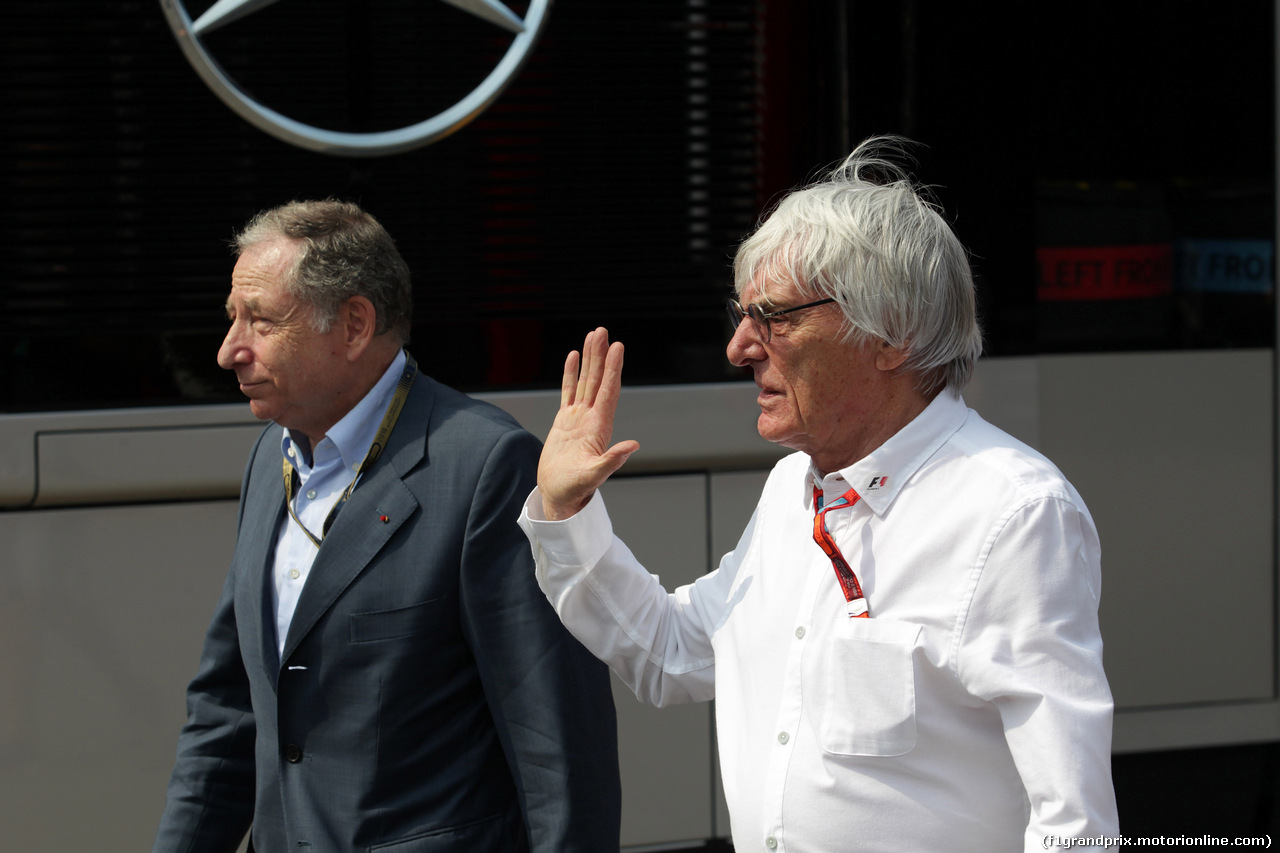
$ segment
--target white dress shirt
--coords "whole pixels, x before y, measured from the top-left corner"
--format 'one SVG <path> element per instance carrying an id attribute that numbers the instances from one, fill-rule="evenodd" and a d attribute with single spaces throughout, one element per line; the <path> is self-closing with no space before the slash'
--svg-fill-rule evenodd
<path id="1" fill-rule="evenodd" d="M 402 349 L 375 386 L 341 419 L 336 423 L 308 454 L 288 429 L 284 430 L 281 449 L 285 459 L 298 473 L 300 486 L 294 494 L 294 511 L 300 521 L 316 537 L 322 539 L 325 520 L 343 493 L 356 477 L 360 465 L 373 443 L 406 364 L 406 354 Z M 278 654 L 282 655 L 289 627 L 299 598 L 319 549 L 286 511 L 278 533 L 272 570 Z"/>
<path id="2" fill-rule="evenodd" d="M 1100 553 L 1096 529 L 1079 495 L 1048 459 L 990 425 L 945 391 L 920 416 L 865 459 L 819 480 L 828 504 L 853 486 L 862 498 L 851 507 L 828 512 L 828 528 L 861 582 L 872 618 L 850 618 L 831 562 L 813 540 L 813 471 L 807 454 L 795 453 L 779 461 L 737 546 L 712 573 L 668 595 L 615 536 L 598 493 L 580 514 L 563 522 L 544 521 L 538 492 L 531 494 L 520 521 L 533 547 L 540 585 L 570 630 L 629 684 L 641 700 L 658 705 L 715 698 L 720 759 L 736 851 L 774 853 L 1042 850 L 1046 835 L 1070 839 L 1119 835 L 1109 762 L 1113 703 L 1103 670 L 1099 629 Z"/>

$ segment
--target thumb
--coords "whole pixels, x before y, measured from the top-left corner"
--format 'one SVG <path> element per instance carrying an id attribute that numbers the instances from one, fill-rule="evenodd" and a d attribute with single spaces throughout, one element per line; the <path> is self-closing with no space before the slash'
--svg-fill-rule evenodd
<path id="1" fill-rule="evenodd" d="M 640 446 L 636 440 L 625 440 L 615 444 L 603 453 L 600 459 L 600 469 L 606 472 L 606 477 L 614 473 L 621 468 L 634 453 L 638 451 Z"/>

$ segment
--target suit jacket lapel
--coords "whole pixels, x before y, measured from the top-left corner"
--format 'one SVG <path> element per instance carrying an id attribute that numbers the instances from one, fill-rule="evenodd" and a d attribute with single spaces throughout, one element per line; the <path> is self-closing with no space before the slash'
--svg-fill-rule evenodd
<path id="1" fill-rule="evenodd" d="M 273 680 L 279 668 L 272 589 L 272 572 L 275 543 L 285 511 L 280 443 L 281 431 L 279 427 L 269 427 L 259 443 L 254 459 L 241 519 L 238 540 L 244 550 L 237 555 L 246 577 L 249 606 L 245 612 L 236 614 L 238 619 L 247 619 L 261 646 L 263 669 Z"/>
<path id="2" fill-rule="evenodd" d="M 284 517 L 284 479 L 280 470 L 280 428 L 274 426 L 266 429 L 253 452 L 253 466 L 244 495 L 236 547 L 236 560 L 249 606 L 237 609 L 237 619 L 248 622 L 242 629 L 249 643 L 256 636 L 262 649 L 262 669 L 274 683 L 280 664 L 276 651 L 274 598 L 271 592 L 271 571 L 275 558 L 275 540 Z"/>
<path id="3" fill-rule="evenodd" d="M 315 559 L 291 621 L 281 663 L 289 658 L 300 642 L 355 578 L 365 570 L 390 538 L 418 510 L 418 502 L 401 480 L 426 457 L 426 425 L 435 402 L 430 380 L 419 374 L 386 448 L 370 471 L 366 472 L 345 506 L 338 514 Z"/>

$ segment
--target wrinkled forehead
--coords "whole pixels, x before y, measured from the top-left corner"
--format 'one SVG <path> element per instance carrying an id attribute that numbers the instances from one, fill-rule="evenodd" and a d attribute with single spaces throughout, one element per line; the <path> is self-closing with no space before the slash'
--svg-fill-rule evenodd
<path id="1" fill-rule="evenodd" d="M 256 304 L 291 302 L 295 300 L 286 284 L 293 258 L 292 247 L 287 244 L 268 242 L 247 247 L 240 255 L 232 272 L 230 293 L 228 297 L 228 307 L 235 301 L 251 301 Z"/>
<path id="2" fill-rule="evenodd" d="M 760 269 L 752 279 L 737 282 L 736 289 L 738 300 L 742 305 L 755 304 L 765 307 L 777 305 L 789 305 L 794 303 L 802 296 L 802 292 L 794 283 L 791 276 L 783 270 Z"/>
<path id="3" fill-rule="evenodd" d="M 298 259 L 298 253 L 303 241 L 282 236 L 276 236 L 244 247 L 240 252 L 236 267 L 256 268 L 267 274 L 284 279 Z"/>
<path id="4" fill-rule="evenodd" d="M 251 245 L 245 249 L 241 256 L 243 258 L 251 258 L 255 264 L 264 267 L 280 270 L 285 268 L 293 253 L 293 247 L 283 239 L 277 239 Z"/>

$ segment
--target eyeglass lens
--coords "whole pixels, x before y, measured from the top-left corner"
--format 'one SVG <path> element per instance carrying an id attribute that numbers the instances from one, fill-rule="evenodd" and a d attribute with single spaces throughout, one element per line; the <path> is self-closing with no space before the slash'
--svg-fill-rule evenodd
<path id="1" fill-rule="evenodd" d="M 727 304 L 727 308 L 732 328 L 736 330 L 744 318 L 749 319 L 752 323 L 756 331 L 767 344 L 771 339 L 771 325 L 770 318 L 764 316 L 762 310 L 757 306 L 753 304 L 744 307 L 735 300 L 730 299 Z"/>

